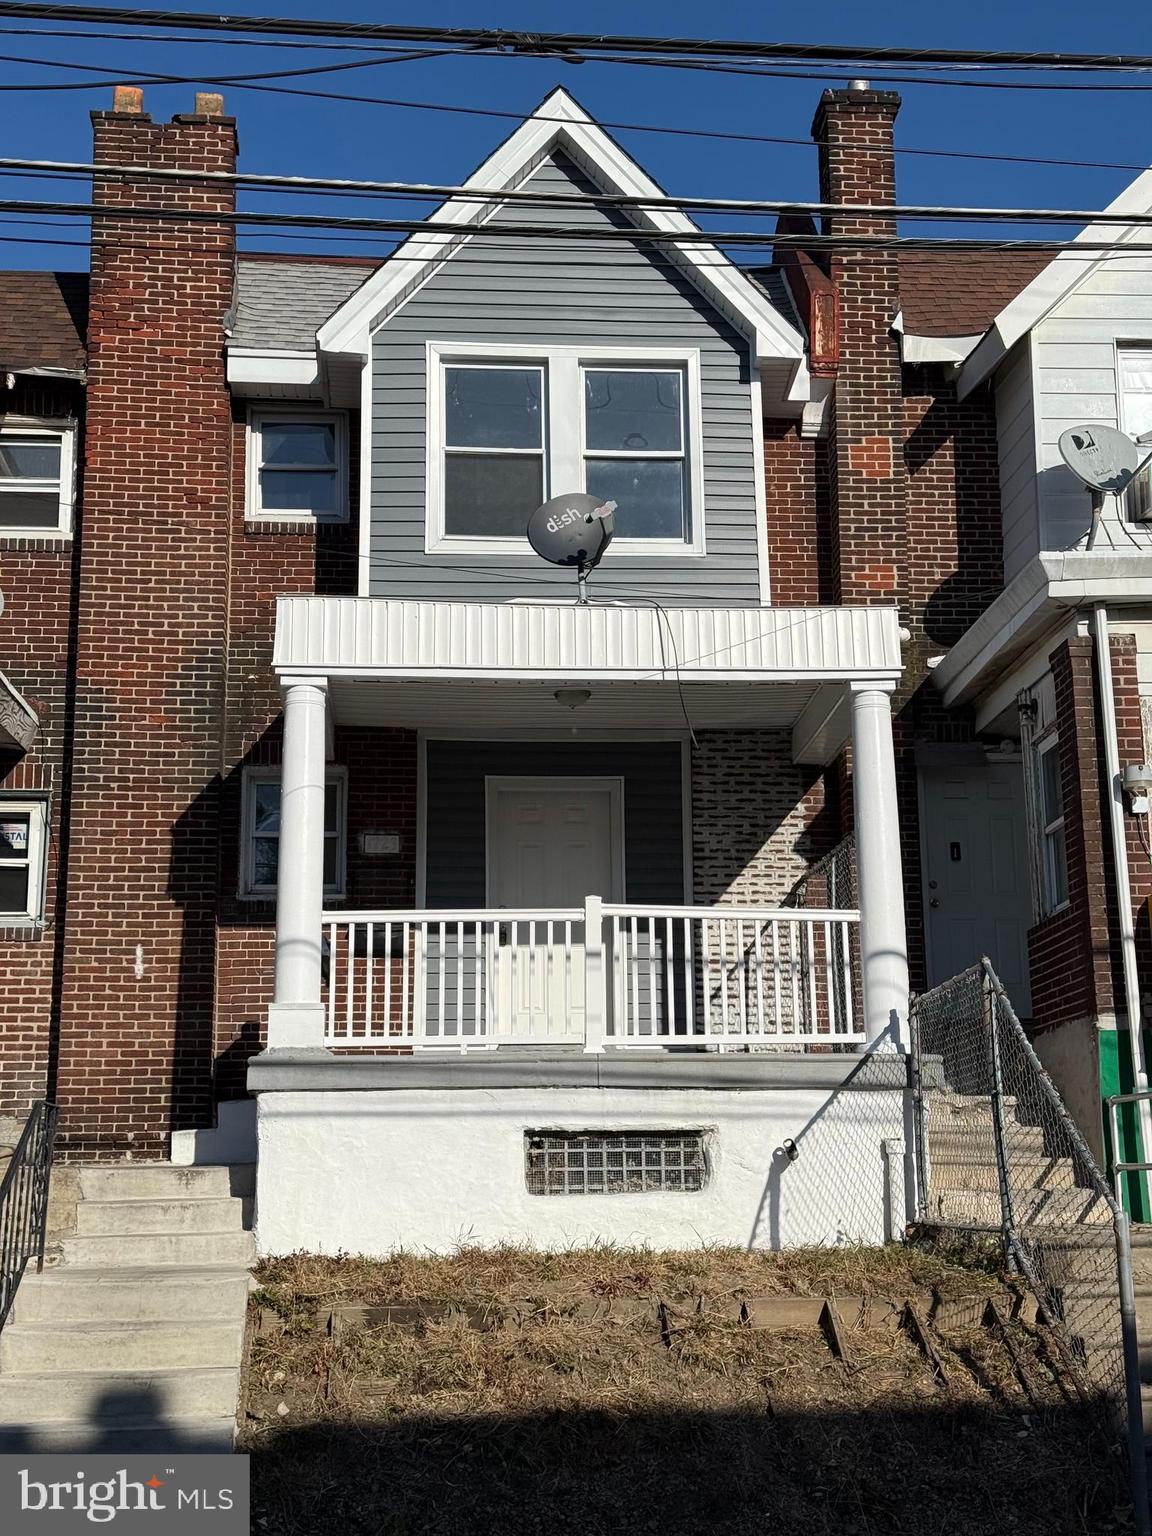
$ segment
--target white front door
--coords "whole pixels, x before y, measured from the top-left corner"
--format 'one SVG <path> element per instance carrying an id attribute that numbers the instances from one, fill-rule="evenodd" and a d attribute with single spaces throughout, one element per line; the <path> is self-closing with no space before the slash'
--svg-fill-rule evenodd
<path id="1" fill-rule="evenodd" d="M 1017 762 L 922 768 L 922 814 L 928 983 L 932 986 L 970 967 L 983 955 L 988 955 L 1020 1017 L 1030 1017 L 1031 1005 L 1026 939 L 1032 919 L 1022 765 Z"/>
<path id="2" fill-rule="evenodd" d="M 613 779 L 565 779 L 550 780 L 489 779 L 488 787 L 487 905 L 509 910 L 509 923 L 501 924 L 494 979 L 496 1032 L 521 1042 L 582 1041 L 584 1031 L 584 923 L 515 920 L 511 913 L 582 908 L 587 895 L 598 895 L 608 901 L 621 899 L 622 871 L 621 785 Z"/>

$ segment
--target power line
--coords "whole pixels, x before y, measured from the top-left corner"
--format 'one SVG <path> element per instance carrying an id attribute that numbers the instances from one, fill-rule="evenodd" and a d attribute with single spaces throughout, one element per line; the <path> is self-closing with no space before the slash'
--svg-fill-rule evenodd
<path id="1" fill-rule="evenodd" d="M 638 53 L 691 56 L 708 59 L 761 59 L 971 66 L 994 63 L 1023 69 L 1085 68 L 1130 71 L 1152 68 L 1150 54 L 1064 53 L 1036 50 L 990 50 L 923 48 L 865 44 L 822 44 L 571 33 L 529 32 L 495 28 L 451 28 L 297 18 L 215 15 L 192 12 L 71 4 L 48 4 L 38 0 L 0 0 L 0 16 L 81 22 L 105 26 L 111 19 L 140 27 L 347 39 L 362 38 L 424 46 L 439 44 L 541 53 Z"/>
<path id="2" fill-rule="evenodd" d="M 520 48 L 514 55 L 477 46 L 447 47 L 395 53 L 342 63 L 236 75 L 179 76 L 122 69 L 118 77 L 89 82 L 5 83 L 0 89 L 5 92 L 78 91 L 108 87 L 129 79 L 135 83 L 168 85 L 200 83 L 254 90 L 258 81 L 307 76 L 375 67 L 381 65 L 457 55 L 480 58 L 553 57 L 553 52 Z M 754 77 L 807 80 L 846 84 L 852 77 L 850 71 L 817 70 L 788 67 L 773 68 L 755 64 L 729 64 L 677 58 L 603 54 L 567 55 L 565 62 L 586 62 L 703 71 Z M 873 76 L 873 83 L 927 85 L 980 89 L 1075 92 L 1149 92 L 1152 83 L 1105 83 L 967 80 L 887 73 Z M 105 66 L 16 55 L 0 55 L 4 62 L 101 74 Z M 1130 73 L 1147 73 L 1148 69 L 1132 69 Z"/>
<path id="3" fill-rule="evenodd" d="M 273 41 L 261 38 L 165 35 L 144 38 L 130 33 L 101 33 L 99 37 L 80 31 L 4 27 L 0 34 L 52 36 L 147 43 L 196 43 L 217 46 L 237 45 L 275 48 L 368 50 L 369 44 L 314 41 Z M 1066 157 L 1006 154 L 916 146 L 895 145 L 896 155 L 967 160 L 996 163 L 1137 171 L 1147 169 L 1145 163 L 1090 160 Z M 826 140 L 655 124 L 598 120 L 598 126 L 613 131 L 689 137 L 727 142 L 748 142 L 809 149 L 824 147 Z M 529 114 L 460 104 L 384 98 L 346 97 L 333 93 L 328 99 L 380 105 L 400 110 L 425 111 L 486 117 L 506 121 L 522 121 Z M 211 83 L 192 76 L 182 78 L 172 77 L 155 83 Z M 559 123 L 566 120 L 540 115 L 535 120 Z M 92 84 L 86 89 L 106 88 Z"/>
<path id="4" fill-rule="evenodd" d="M 219 185 L 256 190 L 400 197 L 406 200 L 451 199 L 485 205 L 497 203 L 555 209 L 601 207 L 617 210 L 681 212 L 688 209 L 762 216 L 809 216 L 823 218 L 869 218 L 918 219 L 954 222 L 1097 223 L 1139 227 L 1152 225 L 1152 213 L 1066 208 L 985 207 L 964 205 L 854 204 L 683 196 L 534 191 L 529 188 L 481 188 L 448 184 L 390 182 L 345 178 L 319 178 L 270 173 L 176 170 L 136 165 L 0 157 L 0 173 L 32 173 L 56 176 L 110 177 L 198 186 Z M 692 234 L 722 243 L 728 236 L 693 230 Z"/>
<path id="5" fill-rule="evenodd" d="M 807 250 L 848 250 L 880 252 L 908 249 L 939 250 L 1008 250 L 1093 252 L 1118 249 L 1124 242 L 1057 239 L 1018 239 L 1014 237 L 967 238 L 936 236 L 839 235 L 763 233 L 739 230 L 709 232 L 697 229 L 673 232 L 633 227 L 581 230 L 577 236 L 581 244 L 653 242 L 658 245 L 766 246 Z M 81 215 L 113 222 L 132 221 L 343 229 L 398 232 L 444 233 L 465 240 L 475 234 L 476 226 L 419 218 L 389 219 L 342 215 L 217 211 L 166 206 L 148 207 L 0 199 L 0 211 Z M 571 242 L 575 234 L 569 226 L 499 224 L 480 225 L 485 238 L 522 241 L 560 239 Z M 1152 214 L 1138 216 L 1145 223 L 1152 222 Z M 863 211 L 849 206 L 850 213 Z"/>

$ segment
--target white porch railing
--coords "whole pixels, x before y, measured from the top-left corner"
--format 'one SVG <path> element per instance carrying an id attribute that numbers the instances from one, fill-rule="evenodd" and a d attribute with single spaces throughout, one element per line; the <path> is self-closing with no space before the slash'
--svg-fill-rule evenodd
<path id="1" fill-rule="evenodd" d="M 381 1050 L 401 1048 L 485 1049 L 504 1044 L 574 1044 L 592 1052 L 608 1047 L 722 1048 L 847 1044 L 865 1040 L 859 985 L 858 911 L 610 905 L 592 897 L 581 908 L 531 911 L 494 910 L 325 913 L 326 1043 Z"/>

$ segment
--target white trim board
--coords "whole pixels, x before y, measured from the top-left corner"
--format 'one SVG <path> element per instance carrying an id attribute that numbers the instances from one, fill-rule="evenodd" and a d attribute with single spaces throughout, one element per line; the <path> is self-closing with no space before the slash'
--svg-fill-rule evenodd
<path id="1" fill-rule="evenodd" d="M 500 207 L 500 193 L 513 188 L 554 149 L 563 150 L 606 191 L 639 198 L 663 198 L 662 189 L 606 134 L 566 91 L 557 87 L 464 184 L 466 190 L 492 191 L 492 202 L 450 198 L 431 217 L 437 222 L 459 226 L 459 234 L 450 231 L 416 232 L 319 328 L 317 345 L 324 351 L 368 356 L 370 333 L 413 293 L 444 260 Z M 793 364 L 789 398 L 807 398 L 807 374 L 803 336 L 781 316 L 758 286 L 717 248 L 708 244 L 676 245 L 676 234 L 698 234 L 699 226 L 679 210 L 657 207 L 625 211 L 638 227 L 669 235 L 665 253 L 753 344 L 756 362 L 785 359 Z"/>
<path id="2" fill-rule="evenodd" d="M 699 681 L 898 681 L 903 664 L 896 608 L 669 608 L 608 604 L 506 604 L 287 595 L 278 598 L 273 666 L 278 673 L 354 677 L 544 679 L 570 684 L 575 680 L 674 681 L 676 674 Z"/>
<path id="3" fill-rule="evenodd" d="M 1014 346 L 1109 257 L 1109 252 L 1076 250 L 1077 244 L 1107 241 L 1135 247 L 1152 246 L 1152 228 L 1145 226 L 1117 226 L 1113 224 L 1090 223 L 1075 236 L 1071 248 L 1060 252 L 999 314 L 960 370 L 957 382 L 957 397 L 964 399 L 997 368 Z M 1146 213 L 1152 210 L 1152 168 L 1141 173 L 1103 211 L 1108 214 Z"/>

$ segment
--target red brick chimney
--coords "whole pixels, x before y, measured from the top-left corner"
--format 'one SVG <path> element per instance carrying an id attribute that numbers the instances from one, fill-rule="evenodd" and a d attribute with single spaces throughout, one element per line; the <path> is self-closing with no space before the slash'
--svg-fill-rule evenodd
<path id="1" fill-rule="evenodd" d="M 236 202 L 231 184 L 165 182 L 108 173 L 94 177 L 93 201 L 108 211 L 93 218 L 72 797 L 57 1081 L 64 1144 L 76 1152 L 163 1155 L 171 1129 L 207 1121 L 210 1093 L 222 692 L 227 628 L 230 436 L 223 325 L 234 296 L 235 237 L 227 221 L 182 219 L 179 212 L 230 213 Z M 190 171 L 234 171 L 238 138 L 218 95 L 198 95 L 195 112 L 155 125 L 144 111 L 139 88 L 118 87 L 112 112 L 93 112 L 95 163 Z M 157 210 L 152 220 L 120 216 L 126 207 Z"/>
<path id="2" fill-rule="evenodd" d="M 827 266 L 838 299 L 838 347 L 829 436 L 829 454 L 834 540 L 834 588 L 837 601 L 844 603 L 888 603 L 901 600 L 906 557 L 907 491 L 904 473 L 900 349 L 891 328 L 900 308 L 898 263 L 895 250 L 841 250 L 832 251 Z M 895 201 L 893 126 L 901 102 L 898 93 L 868 89 L 866 82 L 856 82 L 849 89 L 824 91 L 811 131 L 819 147 L 821 200 L 831 204 L 893 205 Z M 896 219 L 882 213 L 825 217 L 823 233 L 847 237 L 896 235 Z"/>

